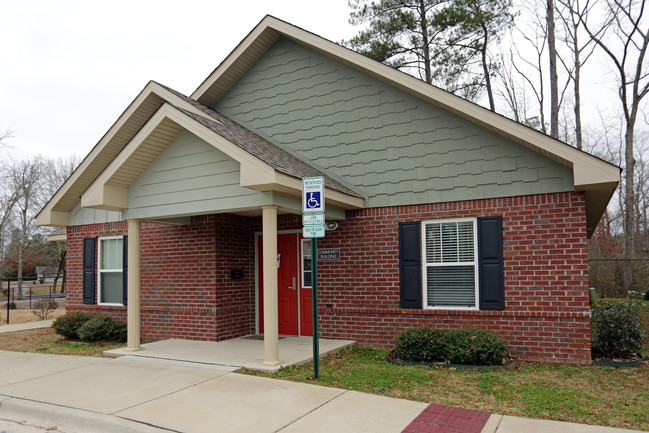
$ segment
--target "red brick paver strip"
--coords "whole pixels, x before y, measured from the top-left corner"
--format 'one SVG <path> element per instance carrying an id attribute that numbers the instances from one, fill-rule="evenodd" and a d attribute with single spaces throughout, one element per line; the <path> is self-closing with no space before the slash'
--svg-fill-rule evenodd
<path id="1" fill-rule="evenodd" d="M 431 404 L 401 432 L 403 433 L 480 433 L 489 418 L 491 414 L 487 412 L 439 405 Z"/>

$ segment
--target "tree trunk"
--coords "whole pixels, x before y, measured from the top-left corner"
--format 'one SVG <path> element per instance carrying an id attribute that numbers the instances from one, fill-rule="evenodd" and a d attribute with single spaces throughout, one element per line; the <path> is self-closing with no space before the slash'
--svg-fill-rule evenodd
<path id="1" fill-rule="evenodd" d="M 559 109 L 558 96 L 557 54 L 556 51 L 555 32 L 554 13 L 554 0 L 547 0 L 547 14 L 546 18 L 547 24 L 549 60 L 550 64 L 550 94 L 551 98 L 550 125 L 550 135 L 554 138 L 558 138 Z"/>
<path id="2" fill-rule="evenodd" d="M 23 298 L 22 284 L 23 272 L 24 252 L 22 248 L 19 248 L 18 254 L 17 285 L 17 299 L 22 300 Z"/>
<path id="3" fill-rule="evenodd" d="M 484 34 L 483 41 L 483 46 L 481 52 L 481 58 L 483 71 L 485 78 L 485 84 L 487 91 L 488 98 L 491 112 L 495 112 L 495 106 L 492 88 L 489 69 L 487 61 L 488 32 L 484 25 L 482 26 Z"/>
<path id="4" fill-rule="evenodd" d="M 27 212 L 27 205 L 21 211 L 21 230 L 18 255 L 17 284 L 17 296 L 19 300 L 22 300 L 23 298 L 22 284 L 24 259 L 26 240 Z"/>
<path id="5" fill-rule="evenodd" d="M 582 128 L 580 104 L 580 70 L 581 66 L 578 42 L 577 28 L 575 26 L 575 34 L 573 40 L 573 49 L 575 57 L 574 62 L 575 69 L 574 78 L 574 94 L 575 100 L 574 104 L 575 122 L 575 144 L 578 149 L 582 150 L 583 146 L 582 141 Z"/>
<path id="6" fill-rule="evenodd" d="M 428 25 L 426 17 L 426 11 L 425 7 L 424 0 L 420 0 L 419 4 L 421 21 L 420 19 L 421 26 L 421 30 L 423 45 L 422 49 L 424 58 L 424 62 L 425 80 L 428 84 L 432 84 L 431 60 L 430 57 L 430 48 L 429 46 L 430 42 L 428 36 Z"/>
<path id="7" fill-rule="evenodd" d="M 634 127 L 635 119 L 628 119 L 625 135 L 625 192 L 624 215 L 624 256 L 625 260 L 623 268 L 622 276 L 624 288 L 627 293 L 633 288 L 634 282 L 633 270 L 634 266 L 633 260 L 635 256 L 635 205 L 634 174 L 635 159 L 633 154 L 634 142 Z"/>
<path id="8" fill-rule="evenodd" d="M 62 275 L 64 276 L 67 250 L 65 248 L 61 253 L 56 276 L 55 282 L 55 286 L 56 286 L 56 282 L 61 274 Z M 61 292 L 59 293 L 64 293 L 65 289 L 65 276 L 61 287 Z"/>

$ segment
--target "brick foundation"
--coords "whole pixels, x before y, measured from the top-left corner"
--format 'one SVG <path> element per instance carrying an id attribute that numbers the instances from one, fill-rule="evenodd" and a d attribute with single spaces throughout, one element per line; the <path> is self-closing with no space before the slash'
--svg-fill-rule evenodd
<path id="1" fill-rule="evenodd" d="M 348 211 L 347 218 L 317 244 L 321 248 L 341 248 L 341 260 L 319 262 L 320 325 L 322 337 L 351 339 L 372 347 L 391 347 L 395 336 L 405 328 L 422 325 L 446 327 L 482 327 L 495 330 L 508 341 L 513 356 L 538 361 L 590 364 L 590 310 L 588 306 L 585 201 L 582 193 L 560 193 L 518 197 Z M 171 226 L 143 223 L 141 275 L 142 337 L 147 340 L 181 338 L 213 341 L 250 334 L 255 332 L 254 233 L 261 231 L 261 219 L 226 215 L 195 216 L 190 226 Z M 397 227 L 399 222 L 443 218 L 503 216 L 505 311 L 405 310 L 399 308 L 399 288 Z M 126 234 L 126 222 L 68 227 L 68 310 L 73 311 L 103 311 L 125 320 L 126 308 L 82 305 L 82 241 L 85 237 Z M 301 225 L 300 216 L 282 214 L 278 219 L 279 230 L 298 229 Z M 244 269 L 244 279 L 230 279 L 230 269 Z"/>

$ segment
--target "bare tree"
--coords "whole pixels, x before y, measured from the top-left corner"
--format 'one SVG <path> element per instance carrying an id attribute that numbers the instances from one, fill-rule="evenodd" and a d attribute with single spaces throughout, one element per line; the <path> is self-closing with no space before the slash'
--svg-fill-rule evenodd
<path id="1" fill-rule="evenodd" d="M 588 14 L 592 6 L 587 3 L 583 8 L 580 4 L 580 0 L 557 0 L 560 6 L 557 10 L 560 19 L 563 25 L 564 36 L 560 38 L 564 45 L 569 51 L 572 58 L 571 63 L 565 62 L 560 54 L 559 59 L 573 84 L 574 103 L 573 105 L 574 111 L 575 144 L 578 149 L 583 149 L 583 131 L 581 112 L 581 75 L 582 69 L 586 62 L 590 57 L 594 50 L 594 46 L 592 39 L 587 38 L 585 43 L 581 42 L 580 31 L 583 32 L 581 22 L 587 20 Z"/>
<path id="2" fill-rule="evenodd" d="M 526 2 L 523 11 L 530 20 L 520 20 L 529 23 L 524 27 L 518 27 L 514 28 L 513 40 L 518 42 L 513 42 L 509 58 L 512 71 L 511 75 L 517 74 L 523 83 L 522 87 L 529 89 L 538 107 L 538 116 L 535 123 L 529 123 L 535 116 L 530 117 L 526 115 L 525 123 L 547 134 L 545 111 L 545 79 L 543 58 L 545 54 L 547 42 L 547 28 L 544 21 L 537 12 L 539 5 L 538 1 L 531 4 Z M 502 75 L 508 71 L 508 67 L 504 66 L 503 71 L 497 71 L 501 76 L 501 83 L 503 80 Z M 504 77 L 505 83 L 511 79 Z M 530 59 L 532 51 L 534 58 Z"/>
<path id="3" fill-rule="evenodd" d="M 632 260 L 635 256 L 635 198 L 634 177 L 635 171 L 634 142 L 636 122 L 644 98 L 649 92 L 649 77 L 645 69 L 645 57 L 649 43 L 649 25 L 644 17 L 645 7 L 645 0 L 629 0 L 623 4 L 622 0 L 606 0 L 605 5 L 605 19 L 603 24 L 596 28 L 591 26 L 586 20 L 580 20 L 585 30 L 612 63 L 616 72 L 619 86 L 618 93 L 624 118 L 625 170 L 624 235 L 625 233 L 624 250 L 626 260 L 623 272 L 623 283 L 627 291 L 633 287 L 633 264 Z"/>
<path id="4" fill-rule="evenodd" d="M 557 62 L 557 56 L 555 30 L 554 9 L 555 11 L 554 0 L 546 0 L 546 15 L 548 46 L 549 64 L 550 84 L 550 135 L 554 138 L 559 138 L 559 106 L 558 85 Z"/>
<path id="5" fill-rule="evenodd" d="M 8 146 L 8 142 L 7 144 L 8 139 L 12 137 L 12 132 L 8 130 L 0 130 L 0 148 Z"/>
<path id="6" fill-rule="evenodd" d="M 38 197 L 43 170 L 43 160 L 39 157 L 32 160 L 26 160 L 15 162 L 9 166 L 9 176 L 10 186 L 15 192 L 17 196 L 14 211 L 15 225 L 18 233 L 17 246 L 18 250 L 17 271 L 17 276 L 18 280 L 17 285 L 18 292 L 17 293 L 19 299 L 23 298 L 23 266 L 26 252 L 30 245 L 31 236 L 35 228 L 34 220 L 39 207 Z"/>
<path id="7" fill-rule="evenodd" d="M 41 198 L 40 202 L 44 204 L 49 198 L 53 196 L 60 187 L 74 171 L 79 164 L 80 160 L 75 155 L 67 158 L 49 159 L 44 161 L 44 168 L 42 178 Z M 56 291 L 58 280 L 60 276 L 65 276 L 66 266 L 66 256 L 67 250 L 65 242 L 55 242 L 55 245 L 49 248 L 50 253 L 56 261 L 56 266 L 57 270 L 54 279 L 53 290 Z M 65 280 L 61 287 L 61 294 L 65 289 Z"/>
<path id="8" fill-rule="evenodd" d="M 0 175 L 0 183 L 3 187 L 0 191 L 0 276 L 4 273 L 5 248 L 8 241 L 8 229 L 12 220 L 14 207 L 18 198 L 17 190 L 7 187 L 9 184 L 9 178 L 3 171 Z"/>

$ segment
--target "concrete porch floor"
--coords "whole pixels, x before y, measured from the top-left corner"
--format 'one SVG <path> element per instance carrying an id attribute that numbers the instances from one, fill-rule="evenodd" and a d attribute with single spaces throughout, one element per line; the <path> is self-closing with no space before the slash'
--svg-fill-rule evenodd
<path id="1" fill-rule="evenodd" d="M 279 342 L 279 351 L 280 365 L 270 366 L 263 364 L 263 339 L 256 336 L 250 336 L 216 342 L 174 339 L 142 344 L 142 349 L 138 351 L 130 351 L 124 348 L 105 351 L 104 355 L 110 357 L 132 356 L 171 360 L 232 367 L 234 369 L 244 367 L 253 370 L 268 372 L 275 372 L 285 367 L 298 365 L 311 361 L 313 353 L 312 338 L 308 337 L 281 336 Z M 345 347 L 352 345 L 355 341 L 343 340 L 319 339 L 319 352 L 321 357 L 338 351 Z"/>

